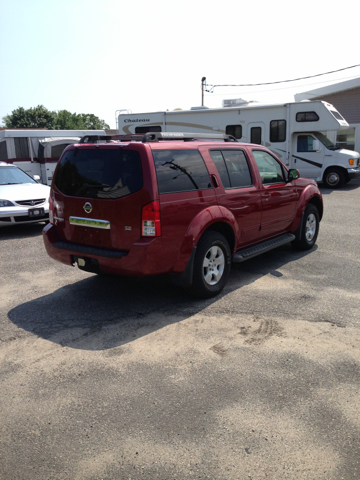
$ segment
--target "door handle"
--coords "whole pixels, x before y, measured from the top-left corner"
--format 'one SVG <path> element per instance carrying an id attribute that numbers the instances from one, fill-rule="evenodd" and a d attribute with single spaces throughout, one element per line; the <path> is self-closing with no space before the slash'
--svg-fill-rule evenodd
<path id="1" fill-rule="evenodd" d="M 216 176 L 213 173 L 211 176 L 212 183 L 214 187 L 214 188 L 218 188 L 219 186 Z"/>
<path id="2" fill-rule="evenodd" d="M 266 199 L 264 200 L 269 200 L 269 199 L 271 195 L 269 192 L 266 192 L 262 194 L 262 198 Z"/>

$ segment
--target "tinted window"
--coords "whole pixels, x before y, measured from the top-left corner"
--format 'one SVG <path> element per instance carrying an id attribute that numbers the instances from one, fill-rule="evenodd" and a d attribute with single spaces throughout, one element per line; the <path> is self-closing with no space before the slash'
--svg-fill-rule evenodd
<path id="1" fill-rule="evenodd" d="M 300 112 L 296 114 L 296 121 L 299 122 L 309 122 L 318 121 L 319 119 L 319 117 L 316 112 L 311 112 L 313 111 L 309 112 Z"/>
<path id="2" fill-rule="evenodd" d="M 226 134 L 234 136 L 237 139 L 241 139 L 242 137 L 242 125 L 230 125 L 226 126 Z"/>
<path id="3" fill-rule="evenodd" d="M 316 139 L 310 135 L 299 135 L 297 139 L 297 152 L 310 152 L 315 151 L 313 145 L 314 140 Z"/>
<path id="4" fill-rule="evenodd" d="M 28 158 L 30 157 L 29 153 L 28 144 L 28 140 L 29 139 L 20 137 L 21 138 L 14 138 L 15 148 L 16 154 L 16 158 Z"/>
<path id="5" fill-rule="evenodd" d="M 160 132 L 162 131 L 160 126 L 140 126 L 135 128 L 135 133 L 138 134 L 144 134 L 150 132 Z"/>
<path id="6" fill-rule="evenodd" d="M 286 121 L 284 120 L 274 120 L 270 122 L 270 142 L 284 142 L 286 139 Z"/>
<path id="7" fill-rule="evenodd" d="M 251 143 L 256 144 L 261 144 L 261 127 L 252 127 L 251 130 Z"/>
<path id="8" fill-rule="evenodd" d="M 253 155 L 257 164 L 263 184 L 281 183 L 285 182 L 285 176 L 283 168 L 279 162 L 273 157 L 265 151 L 257 150 L 253 150 Z"/>
<path id="9" fill-rule="evenodd" d="M 214 150 L 209 152 L 213 160 L 222 182 L 224 188 L 230 188 L 231 186 L 228 171 L 226 166 L 224 157 L 223 156 L 221 151 L 216 151 Z"/>
<path id="10" fill-rule="evenodd" d="M 212 187 L 210 177 L 204 162 L 198 150 L 154 150 L 153 154 L 156 170 L 159 189 L 159 194 L 208 189 Z"/>
<path id="11" fill-rule="evenodd" d="M 60 191 L 66 195 L 73 196 L 109 199 L 120 198 L 135 192 L 142 188 L 142 172 L 140 156 L 138 152 L 130 150 L 118 149 L 100 149 L 77 149 L 67 152 L 61 160 L 56 175 L 55 184 Z"/>
<path id="12" fill-rule="evenodd" d="M 245 154 L 242 150 L 224 149 L 220 151 L 210 151 L 210 152 L 223 184 L 224 188 L 239 188 L 252 185 L 252 180 L 251 175 Z"/>
<path id="13" fill-rule="evenodd" d="M 1 142 L 0 143 L 0 160 L 7 160 L 8 158 L 7 151 L 6 140 L 5 140 Z"/>

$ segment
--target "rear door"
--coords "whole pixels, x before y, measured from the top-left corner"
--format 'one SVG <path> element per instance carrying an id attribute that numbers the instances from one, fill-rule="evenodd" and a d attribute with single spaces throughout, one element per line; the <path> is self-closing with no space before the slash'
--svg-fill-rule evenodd
<path id="1" fill-rule="evenodd" d="M 237 245 L 234 246 L 237 249 L 256 241 L 259 235 L 260 224 L 261 220 L 261 193 L 256 184 L 245 150 L 240 148 L 227 148 L 225 144 L 223 148 L 206 149 L 204 155 L 209 154 L 217 170 L 216 178 L 222 181 L 216 191 L 219 205 L 230 211 L 234 216 L 238 225 L 240 234 Z"/>
<path id="2" fill-rule="evenodd" d="M 152 175 L 145 151 L 138 145 L 130 144 L 126 146 L 115 145 L 111 146 L 80 146 L 67 151 L 61 159 L 55 174 L 54 185 L 55 200 L 54 205 L 54 214 L 58 235 L 62 240 L 77 244 L 101 248 L 127 251 L 140 237 L 142 207 L 152 201 L 155 194 L 149 187 Z"/>
<path id="3" fill-rule="evenodd" d="M 155 144 L 151 146 L 153 155 L 157 178 L 159 194 L 162 231 L 162 239 L 164 246 L 164 254 L 177 255 L 190 225 L 197 214 L 209 207 L 217 204 L 216 197 L 211 179 L 203 158 L 198 149 L 190 146 L 186 150 L 183 146 L 178 148 L 167 145 Z"/>

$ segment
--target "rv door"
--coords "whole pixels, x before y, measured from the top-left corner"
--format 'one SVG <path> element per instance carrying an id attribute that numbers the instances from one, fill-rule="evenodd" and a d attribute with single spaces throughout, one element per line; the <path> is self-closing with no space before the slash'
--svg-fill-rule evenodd
<path id="1" fill-rule="evenodd" d="M 265 145 L 265 124 L 262 122 L 252 122 L 248 124 L 248 139 L 247 141 L 254 144 Z"/>
<path id="2" fill-rule="evenodd" d="M 299 133 L 294 135 L 293 148 L 293 167 L 299 170 L 302 177 L 317 179 L 321 179 L 321 172 L 323 165 L 324 148 L 319 140 L 312 133 Z"/>

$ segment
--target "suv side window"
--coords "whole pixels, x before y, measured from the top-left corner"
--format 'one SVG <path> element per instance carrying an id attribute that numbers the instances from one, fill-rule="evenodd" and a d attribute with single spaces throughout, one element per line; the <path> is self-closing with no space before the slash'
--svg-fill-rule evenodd
<path id="1" fill-rule="evenodd" d="M 160 194 L 180 192 L 209 189 L 213 188 L 211 182 L 209 174 L 203 159 L 198 150 L 185 150 L 153 150 L 153 156 L 155 164 L 159 190 Z"/>
<path id="2" fill-rule="evenodd" d="M 266 152 L 261 150 L 253 150 L 252 152 L 260 173 L 261 178 L 263 184 L 269 184 L 284 183 L 286 178 L 284 170 L 281 164 L 272 156 Z"/>
<path id="3" fill-rule="evenodd" d="M 232 188 L 238 188 L 250 186 L 253 184 L 251 174 L 245 154 L 242 150 L 228 149 L 221 150 L 213 150 L 209 152 L 217 169 L 222 182 L 225 189 Z"/>

